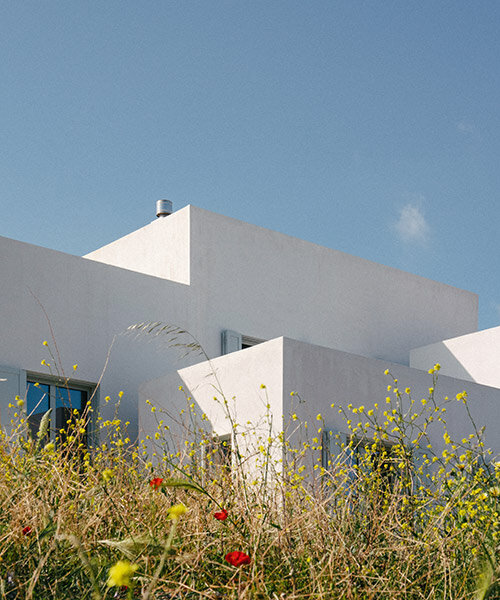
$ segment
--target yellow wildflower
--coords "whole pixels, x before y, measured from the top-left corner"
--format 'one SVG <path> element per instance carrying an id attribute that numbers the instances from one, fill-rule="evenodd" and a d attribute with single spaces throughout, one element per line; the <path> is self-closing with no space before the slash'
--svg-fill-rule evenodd
<path id="1" fill-rule="evenodd" d="M 120 560 L 109 569 L 109 575 L 107 583 L 108 588 L 109 587 L 117 586 L 116 587 L 130 586 L 130 579 L 138 568 L 138 565 L 132 564 L 128 561 L 124 560 Z"/>
<path id="2" fill-rule="evenodd" d="M 176 520 L 178 520 L 181 516 L 187 512 L 187 508 L 182 504 L 178 504 L 171 507 L 170 508 L 168 512 L 169 514 L 169 519 Z"/>
<path id="3" fill-rule="evenodd" d="M 114 473 L 112 469 L 105 469 L 102 473 L 102 477 L 105 483 L 106 482 L 107 482 L 113 477 Z"/>

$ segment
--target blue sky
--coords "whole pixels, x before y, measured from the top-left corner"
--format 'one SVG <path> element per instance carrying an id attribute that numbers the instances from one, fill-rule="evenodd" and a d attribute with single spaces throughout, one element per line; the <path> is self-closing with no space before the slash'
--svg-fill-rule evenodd
<path id="1" fill-rule="evenodd" d="M 227 0 L 31 2 L 0 3 L 0 181 L 1 235 L 81 255 L 152 221 L 156 199 L 169 198 L 176 209 L 192 204 L 470 290 L 480 295 L 480 328 L 500 325 L 499 235 L 500 205 L 500 5 L 497 1 L 365 1 Z"/>

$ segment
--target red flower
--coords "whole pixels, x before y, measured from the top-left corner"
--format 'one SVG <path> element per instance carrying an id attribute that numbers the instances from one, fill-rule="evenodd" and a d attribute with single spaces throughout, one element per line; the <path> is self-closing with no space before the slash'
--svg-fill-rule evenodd
<path id="1" fill-rule="evenodd" d="M 156 490 L 157 489 L 162 485 L 163 479 L 158 477 L 154 478 L 149 482 L 149 484 L 152 488 Z"/>
<path id="2" fill-rule="evenodd" d="M 226 520 L 228 516 L 228 511 L 225 509 L 223 509 L 219 512 L 215 512 L 214 514 L 214 518 L 220 521 L 222 521 Z"/>
<path id="3" fill-rule="evenodd" d="M 32 531 L 31 527 L 29 526 L 25 526 L 22 531 L 23 535 L 29 535 Z"/>
<path id="4" fill-rule="evenodd" d="M 249 556 L 243 552 L 239 551 L 234 551 L 229 553 L 225 556 L 225 560 L 230 564 L 237 567 L 246 564 L 250 564 L 250 560 L 251 560 Z"/>

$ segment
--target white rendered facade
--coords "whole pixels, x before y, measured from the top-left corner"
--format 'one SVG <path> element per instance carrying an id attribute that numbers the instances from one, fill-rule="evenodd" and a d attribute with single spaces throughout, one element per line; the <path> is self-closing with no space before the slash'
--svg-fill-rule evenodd
<path id="1" fill-rule="evenodd" d="M 65 375 L 73 374 L 72 365 L 78 362 L 77 379 L 79 383 L 100 384 L 99 395 L 115 398 L 121 389 L 124 393 L 119 415 L 130 422 L 130 437 L 138 436 L 139 427 L 152 428 L 147 412 L 141 409 L 144 398 L 169 407 L 180 401 L 178 387 L 181 383 L 210 416 L 215 430 L 222 434 L 225 426 L 210 403 L 210 392 L 204 387 L 207 364 L 193 354 L 180 363 L 179 352 L 156 341 L 123 334 L 131 324 L 153 321 L 185 328 L 196 338 L 221 373 L 228 397 L 236 396 L 241 413 L 257 416 L 261 393 L 260 384 L 265 384 L 277 425 L 287 415 L 290 390 L 309 398 L 306 404 L 311 413 L 325 412 L 334 397 L 366 405 L 370 397 L 383 396 L 387 382 L 382 373 L 387 368 L 420 391 L 428 388 L 428 368 L 436 361 L 442 362 L 444 394 L 468 389 L 478 421 L 488 424 L 487 439 L 497 454 L 500 450 L 500 436 L 495 424 L 500 414 L 500 382 L 495 365 L 500 357 L 496 329 L 477 333 L 477 298 L 475 294 L 194 207 L 189 205 L 81 258 L 0 237 L 0 380 L 0 421 L 8 428 L 8 404 L 16 394 L 25 395 L 26 375 L 47 374 L 40 360 L 52 361 L 41 341 L 47 340 L 53 353 L 58 352 Z M 221 337 L 225 331 L 235 332 L 226 350 L 238 350 L 239 334 L 270 342 L 222 357 Z M 112 403 L 102 407 L 104 414 L 113 410 Z M 479 366 L 481 350 L 489 358 Z"/>

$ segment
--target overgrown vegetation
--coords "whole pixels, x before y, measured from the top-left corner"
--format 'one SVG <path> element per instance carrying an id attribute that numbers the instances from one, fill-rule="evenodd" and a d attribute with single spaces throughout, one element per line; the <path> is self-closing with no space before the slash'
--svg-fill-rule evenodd
<path id="1" fill-rule="evenodd" d="M 23 397 L 12 401 L 13 434 L 0 440 L 0 599 L 104 599 L 114 598 L 301 599 L 499 599 L 500 467 L 483 447 L 482 434 L 471 422 L 471 436 L 456 441 L 446 425 L 446 405 L 459 402 L 467 413 L 467 394 L 437 402 L 437 364 L 430 372 L 432 382 L 427 398 L 414 400 L 409 389 L 402 392 L 389 372 L 388 397 L 371 407 L 332 405 L 331 410 L 344 420 L 344 435 L 325 430 L 326 415 L 318 415 L 315 427 L 306 429 L 292 410 L 281 431 L 264 435 L 236 422 L 220 389 L 214 401 L 225 407 L 232 431 L 231 442 L 213 435 L 205 417 L 186 393 L 186 408 L 177 419 L 177 430 L 182 432 L 185 449 L 181 452 L 172 445 L 172 420 L 150 403 L 158 429 L 131 449 L 125 424 L 117 417 L 107 420 L 93 414 L 91 399 L 83 412 L 74 415 L 52 443 L 45 438 L 51 415 L 44 417 L 37 435 L 31 435 Z M 89 421 L 98 423 L 99 443 L 88 449 L 83 443 Z M 434 450 L 431 440 L 439 427 L 445 450 Z"/>

